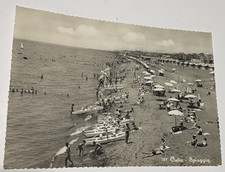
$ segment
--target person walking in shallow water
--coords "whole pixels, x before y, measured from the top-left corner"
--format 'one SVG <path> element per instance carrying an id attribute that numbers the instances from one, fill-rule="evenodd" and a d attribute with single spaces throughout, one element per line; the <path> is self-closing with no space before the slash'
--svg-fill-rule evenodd
<path id="1" fill-rule="evenodd" d="M 72 165 L 73 167 L 74 165 L 74 164 L 71 159 L 71 153 L 69 143 L 66 143 L 66 148 L 67 146 L 66 152 L 65 165 L 66 169 L 68 166 L 67 162 L 69 159 L 69 161 Z"/>
<path id="2" fill-rule="evenodd" d="M 73 111 L 74 113 L 74 104 L 72 104 L 71 109 L 71 115 Z"/>

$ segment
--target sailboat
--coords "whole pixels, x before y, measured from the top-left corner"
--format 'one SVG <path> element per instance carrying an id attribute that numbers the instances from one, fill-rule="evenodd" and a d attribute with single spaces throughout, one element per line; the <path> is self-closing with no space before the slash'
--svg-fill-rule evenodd
<path id="1" fill-rule="evenodd" d="M 25 48 L 24 47 L 22 41 L 21 44 L 21 49 Z"/>

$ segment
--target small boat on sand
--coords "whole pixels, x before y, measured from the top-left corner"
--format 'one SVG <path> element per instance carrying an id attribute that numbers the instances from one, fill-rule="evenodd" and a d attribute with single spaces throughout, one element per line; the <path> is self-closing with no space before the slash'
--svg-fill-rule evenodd
<path id="1" fill-rule="evenodd" d="M 76 110 L 72 112 L 70 113 L 74 115 L 79 115 L 89 113 L 94 113 L 98 111 L 103 110 L 103 106 L 94 105 L 92 106 L 88 106 L 84 107 L 79 110 Z"/>
<path id="2" fill-rule="evenodd" d="M 128 118 L 130 119 L 123 118 L 119 120 L 119 123 L 122 124 L 134 122 L 134 118 L 132 117 Z M 99 119 L 98 122 L 99 124 L 110 123 L 115 122 L 112 120 L 110 120 L 106 118 L 107 119 Z"/>
<path id="3" fill-rule="evenodd" d="M 102 144 L 104 144 L 115 141 L 122 140 L 125 138 L 125 132 L 122 132 L 118 133 L 108 134 L 108 137 L 107 135 L 103 136 L 96 137 L 92 138 L 85 139 L 86 143 L 85 145 L 89 146 L 94 145 L 94 142 Z"/>
<path id="4" fill-rule="evenodd" d="M 94 137 L 100 134 L 103 134 L 109 132 L 115 132 L 116 130 L 116 128 L 109 128 L 105 129 L 98 129 L 83 131 L 82 134 L 86 137 Z"/>

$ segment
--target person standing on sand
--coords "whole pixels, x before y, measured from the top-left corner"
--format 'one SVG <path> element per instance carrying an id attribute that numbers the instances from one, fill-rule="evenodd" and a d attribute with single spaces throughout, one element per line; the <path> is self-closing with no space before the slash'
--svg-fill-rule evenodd
<path id="1" fill-rule="evenodd" d="M 125 142 L 128 144 L 129 143 L 128 138 L 129 140 L 129 136 L 130 128 L 128 123 L 126 124 L 125 135 Z"/>
<path id="2" fill-rule="evenodd" d="M 98 101 L 99 97 L 99 89 L 96 89 L 96 98 Z"/>
<path id="3" fill-rule="evenodd" d="M 79 149 L 79 155 L 80 157 L 83 156 L 84 150 L 84 148 L 83 148 L 86 142 L 84 139 L 83 142 L 79 144 L 77 149 Z"/>
<path id="4" fill-rule="evenodd" d="M 43 79 L 43 74 L 41 74 L 41 79 Z"/>
<path id="5" fill-rule="evenodd" d="M 69 144 L 67 141 L 66 146 L 67 147 L 66 152 L 65 165 L 66 169 L 68 167 L 67 163 L 68 159 L 70 163 L 71 162 L 72 166 L 74 166 L 74 164 L 71 159 L 71 153 Z"/>

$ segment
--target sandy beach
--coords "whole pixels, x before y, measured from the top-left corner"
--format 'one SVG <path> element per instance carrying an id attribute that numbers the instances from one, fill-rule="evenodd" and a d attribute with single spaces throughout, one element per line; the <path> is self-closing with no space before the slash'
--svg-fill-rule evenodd
<path id="1" fill-rule="evenodd" d="M 126 144 L 124 140 L 109 143 L 102 145 L 105 153 L 96 158 L 93 159 L 89 157 L 89 153 L 94 147 L 85 147 L 85 154 L 81 159 L 75 151 L 72 155 L 74 160 L 80 162 L 75 166 L 108 166 L 112 167 L 129 166 L 212 166 L 221 164 L 219 131 L 217 123 L 217 117 L 216 94 L 215 90 L 210 89 L 214 83 L 210 80 L 212 76 L 210 75 L 208 70 L 194 69 L 191 67 L 183 67 L 171 64 L 157 65 L 153 70 L 165 69 L 165 76 L 158 76 L 154 79 L 155 83 L 163 85 L 171 80 L 181 81 L 183 78 L 188 82 L 194 83 L 194 87 L 201 96 L 202 102 L 204 102 L 204 106 L 201 110 L 196 112 L 198 117 L 197 123 L 203 128 L 203 131 L 210 134 L 206 136 L 198 136 L 198 140 L 200 141 L 207 136 L 208 144 L 206 147 L 194 147 L 187 143 L 197 131 L 196 129 L 183 131 L 179 134 L 171 134 L 170 130 L 174 124 L 174 116 L 169 116 L 167 111 L 159 109 L 159 104 L 162 100 L 166 100 L 171 97 L 175 97 L 175 94 L 166 92 L 166 96 L 162 97 L 154 96 L 151 91 L 144 94 L 145 103 L 137 104 L 138 91 L 141 86 L 133 83 L 139 75 L 143 79 L 143 73 L 146 69 L 142 66 L 139 70 L 136 71 L 136 78 L 133 74 L 133 70 L 137 64 L 136 62 L 132 61 L 133 62 L 123 63 L 117 68 L 121 71 L 126 71 L 126 78 L 123 82 L 124 92 L 129 92 L 129 101 L 123 105 L 122 111 L 127 109 L 134 108 L 132 115 L 139 130 L 130 133 L 129 144 Z M 164 138 L 169 149 L 165 150 L 164 155 L 158 155 L 146 158 L 144 158 L 144 153 L 149 152 L 160 145 L 160 140 Z M 203 79 L 203 87 L 197 87 L 195 82 L 196 78 Z M 184 100 L 181 104 L 182 108 L 187 108 L 188 104 L 188 100 Z M 62 167 L 63 158 L 62 157 L 55 163 Z M 179 84 L 179 89 L 184 90 L 186 83 Z M 185 127 L 190 128 L 194 123 L 184 123 Z M 184 117 L 177 117 L 177 123 L 179 124 Z M 75 150 L 77 145 L 73 145 L 71 150 Z M 176 72 L 172 73 L 172 68 L 176 68 Z M 207 96 L 208 91 L 210 91 L 211 95 Z"/>
<path id="2" fill-rule="evenodd" d="M 145 101 L 142 105 L 134 106 L 134 116 L 137 126 L 139 126 L 143 129 L 131 134 L 130 139 L 132 143 L 127 145 L 123 142 L 115 143 L 107 146 L 106 150 L 107 154 L 114 158 L 109 162 L 109 166 L 173 166 L 177 166 L 184 165 L 182 166 L 217 165 L 221 164 L 220 157 L 220 149 L 217 149 L 220 147 L 219 130 L 217 126 L 217 119 L 216 96 L 215 91 L 211 90 L 212 94 L 211 96 L 207 96 L 207 92 L 212 86 L 212 82 L 204 82 L 204 88 L 197 88 L 205 105 L 202 111 L 197 112 L 198 118 L 198 124 L 210 134 L 208 137 L 208 146 L 203 148 L 195 148 L 187 144 L 186 142 L 191 139 L 192 135 L 196 133 L 196 130 L 188 130 L 176 135 L 169 132 L 172 126 L 174 126 L 174 117 L 168 116 L 166 110 L 159 110 L 159 103 L 157 96 L 153 96 L 151 92 L 146 94 L 145 95 Z M 196 72 L 199 78 L 210 79 L 209 71 L 205 70 L 195 69 L 168 64 L 163 66 L 156 66 L 156 71 L 162 68 L 166 70 L 164 77 L 157 76 L 156 81 L 161 84 L 165 83 L 168 80 L 176 79 L 178 77 L 177 72 L 180 78 L 186 79 L 190 82 L 194 82 L 196 78 L 195 74 Z M 158 146 L 161 138 L 164 138 L 170 149 L 166 150 L 164 155 L 155 156 L 144 159 L 143 158 L 142 152 L 149 152 L 154 148 Z M 133 81 L 133 77 L 126 79 L 125 88 L 127 91 L 132 92 L 130 99 L 130 104 L 137 99 L 137 88 L 131 88 Z M 211 163 L 207 163 L 196 162 L 199 159 L 209 159 Z M 135 65 L 134 62 L 130 64 L 124 64 L 124 68 L 129 68 Z M 176 68 L 177 70 L 175 74 L 171 74 L 171 67 Z M 167 96 L 162 99 L 167 99 L 174 94 L 166 93 Z M 189 124 L 185 123 L 184 126 L 189 127 L 194 124 Z M 206 124 L 207 121 L 212 121 L 212 124 Z M 144 69 L 142 68 L 139 72 L 140 77 L 141 73 Z M 182 106 L 187 106 L 188 104 L 184 102 Z M 198 140 L 203 139 L 201 135 Z"/>

